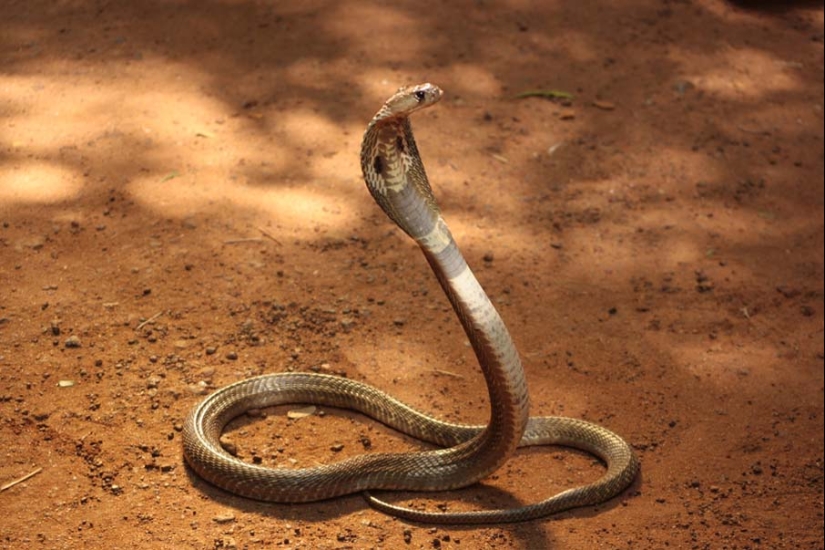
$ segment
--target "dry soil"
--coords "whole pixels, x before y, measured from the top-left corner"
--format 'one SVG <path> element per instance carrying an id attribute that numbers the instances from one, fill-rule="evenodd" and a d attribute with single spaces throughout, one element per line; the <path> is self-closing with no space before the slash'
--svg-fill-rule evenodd
<path id="1" fill-rule="evenodd" d="M 507 1 L 76 1 L 9 0 L 0 5 L 0 456 L 0 485 L 40 472 L 0 492 L 0 548 L 567 549 L 823 549 L 823 10 L 820 2 L 730 3 L 721 0 Z M 361 180 L 357 151 L 366 122 L 397 86 L 431 80 L 447 91 L 443 102 L 414 118 L 418 143 L 446 220 L 521 348 L 535 413 L 569 415 L 604 423 L 630 440 L 642 460 L 642 474 L 630 490 L 606 504 L 527 524 L 466 528 L 408 524 L 370 510 L 359 495 L 308 505 L 268 505 L 232 496 L 196 478 L 181 460 L 180 423 L 205 392 L 251 375 L 284 371 L 328 371 L 373 384 L 420 408 L 454 421 L 484 422 L 488 411 L 483 384 L 465 337 L 419 251 L 374 205 Z M 242 457 L 279 467 L 306 466 L 356 454 L 421 448 L 419 444 L 349 412 L 326 410 L 296 421 L 279 409 L 232 424 L 227 435 Z M 599 476 L 601 465 L 581 453 L 552 448 L 520 452 L 499 473 L 479 486 L 446 494 L 386 495 L 395 501 L 435 509 L 462 510 L 527 503 Z M 516 97 L 530 90 L 564 92 L 560 98 Z"/>

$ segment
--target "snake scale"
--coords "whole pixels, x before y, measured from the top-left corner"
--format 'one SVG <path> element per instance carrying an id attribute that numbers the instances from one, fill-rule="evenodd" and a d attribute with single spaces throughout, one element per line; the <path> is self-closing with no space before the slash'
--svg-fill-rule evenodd
<path id="1" fill-rule="evenodd" d="M 616 434 L 596 424 L 565 417 L 529 417 L 529 399 L 522 363 L 505 325 L 465 261 L 438 209 L 413 137 L 409 115 L 440 100 L 443 91 L 430 83 L 401 89 L 389 99 L 369 123 L 362 142 L 361 165 L 366 185 L 378 205 L 406 234 L 418 243 L 457 315 L 476 354 L 489 390 L 490 420 L 486 426 L 458 425 L 435 419 L 366 384 L 341 377 L 312 373 L 285 373 L 265 375 L 243 380 L 216 391 L 196 406 L 186 420 L 182 434 L 184 457 L 192 469 L 207 481 L 237 495 L 265 501 L 293 503 L 315 501 L 363 491 L 370 504 L 380 510 L 412 521 L 448 523 L 500 523 L 533 519 L 576 507 L 594 505 L 616 496 L 632 483 L 640 467 L 632 448 Z M 307 468 L 269 468 L 244 462 L 224 451 L 219 440 L 226 423 L 250 409 L 299 403 L 356 410 L 412 437 L 437 445 L 438 449 L 404 453 L 368 453 L 334 463 Z M 469 486 L 495 472 L 520 446 L 559 445 L 572 447 L 596 455 L 608 468 L 600 479 L 588 485 L 566 490 L 538 503 L 512 509 L 459 512 L 428 512 L 392 505 L 370 494 L 370 490 L 437 491 Z"/>

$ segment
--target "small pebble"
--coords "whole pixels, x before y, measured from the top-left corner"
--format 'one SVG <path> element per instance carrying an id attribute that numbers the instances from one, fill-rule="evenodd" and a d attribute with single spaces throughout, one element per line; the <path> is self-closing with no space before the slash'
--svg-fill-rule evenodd
<path id="1" fill-rule="evenodd" d="M 230 523 L 235 521 L 235 515 L 231 513 L 227 513 L 225 514 L 221 514 L 213 517 L 213 520 L 215 523 L 222 524 Z"/>
<path id="2" fill-rule="evenodd" d="M 594 100 L 593 103 L 594 106 L 600 109 L 610 111 L 615 110 L 616 106 L 613 102 L 600 100 Z"/>
<path id="3" fill-rule="evenodd" d="M 287 417 L 294 420 L 304 418 L 311 415 L 315 413 L 317 407 L 313 406 L 308 406 L 301 408 L 288 411 Z"/>
<path id="4" fill-rule="evenodd" d="M 76 335 L 72 335 L 65 340 L 64 344 L 66 348 L 80 348 L 82 345 L 80 338 Z"/>
<path id="5" fill-rule="evenodd" d="M 204 395 L 209 391 L 208 385 L 205 381 L 201 381 L 195 384 L 191 384 L 186 388 L 194 395 Z"/>

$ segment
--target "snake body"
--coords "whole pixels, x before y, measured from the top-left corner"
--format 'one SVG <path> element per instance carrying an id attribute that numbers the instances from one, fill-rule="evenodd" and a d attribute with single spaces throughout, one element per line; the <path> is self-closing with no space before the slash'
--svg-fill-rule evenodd
<path id="1" fill-rule="evenodd" d="M 272 502 L 310 502 L 363 491 L 372 507 L 413 521 L 451 523 L 489 523 L 519 521 L 540 517 L 571 508 L 601 503 L 621 493 L 635 479 L 640 466 L 630 446 L 615 433 L 590 422 L 564 417 L 529 417 L 528 391 L 521 361 L 504 323 L 466 263 L 440 213 L 428 181 L 413 136 L 409 114 L 438 102 L 443 92 L 431 83 L 403 88 L 389 98 L 367 127 L 362 143 L 361 166 L 368 189 L 379 206 L 406 233 L 418 243 L 456 313 L 475 352 L 488 387 L 491 411 L 487 426 L 458 425 L 438 420 L 410 407 L 370 385 L 340 377 L 311 373 L 283 373 L 253 377 L 219 389 L 194 407 L 182 429 L 184 457 L 194 471 L 213 484 L 241 496 Z M 228 421 L 249 409 L 292 403 L 305 403 L 356 410 L 410 436 L 440 446 L 435 450 L 405 453 L 369 453 L 335 463 L 300 469 L 273 469 L 243 462 L 221 448 L 220 435 Z M 369 490 L 446 490 L 469 486 L 496 471 L 520 446 L 559 445 L 573 447 L 595 455 L 608 466 L 604 475 L 592 484 L 564 491 L 536 504 L 513 509 L 436 513 L 414 510 L 390 504 L 370 494 Z"/>

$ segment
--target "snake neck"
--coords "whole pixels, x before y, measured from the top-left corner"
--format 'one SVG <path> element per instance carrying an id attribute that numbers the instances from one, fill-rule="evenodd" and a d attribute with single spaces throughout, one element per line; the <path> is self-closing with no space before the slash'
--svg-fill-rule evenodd
<path id="1" fill-rule="evenodd" d="M 441 90 L 427 83 L 410 89 L 403 89 L 389 99 L 369 124 L 362 141 L 361 166 L 369 191 L 382 210 L 404 231 L 419 244 L 459 319 L 477 357 L 488 387 L 491 409 L 490 420 L 485 430 L 468 442 L 451 450 L 452 466 L 445 464 L 445 470 L 456 469 L 455 476 L 465 485 L 486 476 L 502 465 L 517 447 L 528 421 L 529 407 L 524 373 L 517 351 L 501 318 L 467 264 L 440 213 L 427 178 L 413 135 L 409 119 L 410 113 L 434 103 L 441 97 Z"/>
<path id="2" fill-rule="evenodd" d="M 449 300 L 470 342 L 478 361 L 487 385 L 490 403 L 490 419 L 485 430 L 468 444 L 477 455 L 475 461 L 481 470 L 483 464 L 490 473 L 499 467 L 518 446 L 529 419 L 529 400 L 523 366 L 511 337 L 502 319 L 466 262 L 444 221 L 439 217 L 436 225 L 438 229 L 430 233 L 427 240 L 418 241 L 442 288 Z"/>
<path id="3" fill-rule="evenodd" d="M 373 198 L 385 213 L 403 230 L 416 241 L 422 238 L 435 227 L 439 211 L 418 152 L 409 120 L 405 117 L 380 117 L 380 112 L 369 126 L 363 138 L 361 165 L 367 186 Z"/>

